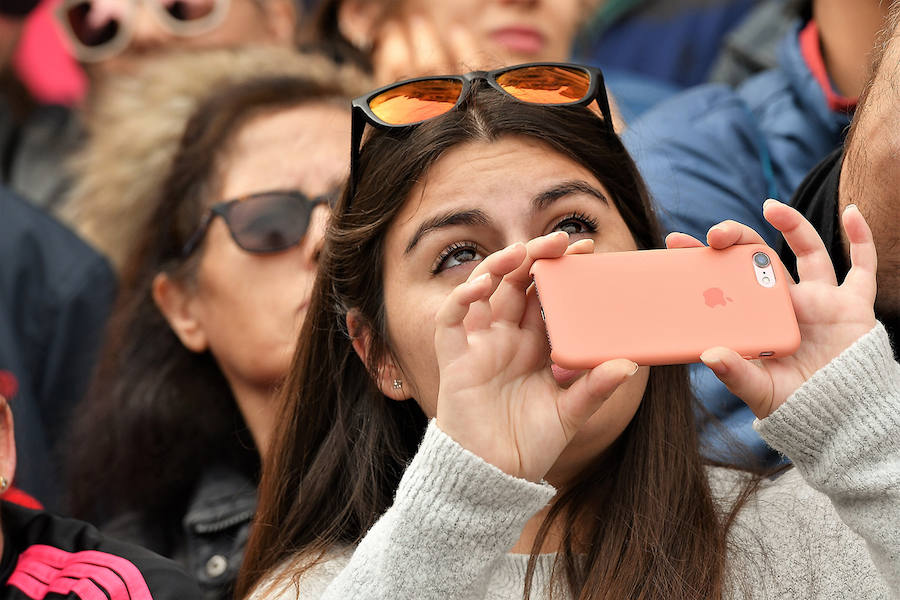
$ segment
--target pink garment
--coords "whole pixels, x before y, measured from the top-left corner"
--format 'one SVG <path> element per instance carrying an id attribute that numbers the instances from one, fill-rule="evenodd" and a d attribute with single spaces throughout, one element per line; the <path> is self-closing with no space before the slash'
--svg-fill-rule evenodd
<path id="1" fill-rule="evenodd" d="M 18 558 L 15 569 L 6 584 L 17 588 L 34 600 L 40 600 L 51 594 L 65 595 L 74 592 L 81 598 L 87 600 L 152 600 L 151 594 L 141 572 L 129 561 L 121 557 L 98 551 L 69 552 L 48 545 L 33 545 L 26 549 Z"/>
<path id="2" fill-rule="evenodd" d="M 28 17 L 15 60 L 15 67 L 21 79 L 40 102 L 70 105 L 77 103 L 84 95 L 87 85 L 86 79 L 78 64 L 65 48 L 61 32 L 56 23 L 53 11 L 60 0 L 44 0 L 41 5 Z"/>

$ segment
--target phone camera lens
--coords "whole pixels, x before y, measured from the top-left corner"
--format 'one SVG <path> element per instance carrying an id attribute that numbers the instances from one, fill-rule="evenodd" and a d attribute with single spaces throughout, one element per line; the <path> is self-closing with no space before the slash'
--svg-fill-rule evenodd
<path id="1" fill-rule="evenodd" d="M 765 268 L 771 264 L 769 257 L 764 252 L 758 252 L 753 255 L 753 260 L 757 267 L 761 268 Z"/>

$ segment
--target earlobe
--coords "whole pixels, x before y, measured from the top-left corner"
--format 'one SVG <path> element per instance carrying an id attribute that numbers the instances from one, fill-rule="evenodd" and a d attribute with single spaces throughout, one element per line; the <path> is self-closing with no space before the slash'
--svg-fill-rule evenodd
<path id="1" fill-rule="evenodd" d="M 183 285 L 175 281 L 164 273 L 158 273 L 153 280 L 152 291 L 154 302 L 167 321 L 170 327 L 185 347 L 194 352 L 202 352 L 208 349 L 208 340 L 201 321 L 197 317 L 192 300 L 192 296 L 183 289 Z"/>
<path id="2" fill-rule="evenodd" d="M 388 354 L 377 367 L 377 373 L 373 375 L 375 382 L 382 394 L 395 401 L 405 401 L 411 399 L 412 395 L 408 391 L 409 385 L 404 385 L 403 374 Z M 368 367 L 368 361 L 370 349 L 371 335 L 369 327 L 356 309 L 351 309 L 346 316 L 347 326 L 353 348 L 362 363 Z"/>

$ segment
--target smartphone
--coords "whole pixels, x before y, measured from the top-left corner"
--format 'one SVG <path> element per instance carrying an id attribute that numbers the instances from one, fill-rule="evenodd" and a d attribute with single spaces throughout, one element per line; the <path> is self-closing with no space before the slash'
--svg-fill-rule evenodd
<path id="1" fill-rule="evenodd" d="M 609 359 L 627 358 L 642 366 L 698 362 L 701 352 L 715 346 L 727 346 L 747 358 L 790 356 L 800 345 L 800 334 L 789 292 L 789 279 L 775 251 L 765 245 L 735 245 L 723 250 L 696 248 L 573 255 L 536 261 L 531 269 L 551 347 L 551 361 L 566 369 L 589 369 Z"/>

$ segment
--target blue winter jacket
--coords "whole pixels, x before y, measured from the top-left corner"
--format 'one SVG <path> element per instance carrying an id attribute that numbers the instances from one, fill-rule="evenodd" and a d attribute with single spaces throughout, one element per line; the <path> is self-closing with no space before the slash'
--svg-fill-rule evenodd
<path id="1" fill-rule="evenodd" d="M 762 219 L 761 205 L 768 196 L 788 202 L 808 171 L 842 143 L 851 115 L 830 109 L 823 90 L 805 61 L 797 38 L 803 24 L 799 24 L 780 46 L 779 67 L 752 77 L 735 90 L 722 85 L 705 85 L 683 92 L 650 110 L 624 133 L 624 142 L 637 164 L 656 203 L 664 232 L 681 231 L 704 240 L 709 228 L 722 220 L 733 219 L 755 228 L 774 248 L 777 232 Z M 753 414 L 702 365 L 692 366 L 692 378 L 697 395 L 709 411 L 723 423 L 730 434 L 749 447 L 760 458 L 770 465 L 780 459 L 752 429 Z M 710 456 L 731 446 L 706 425 L 702 436 Z"/>

